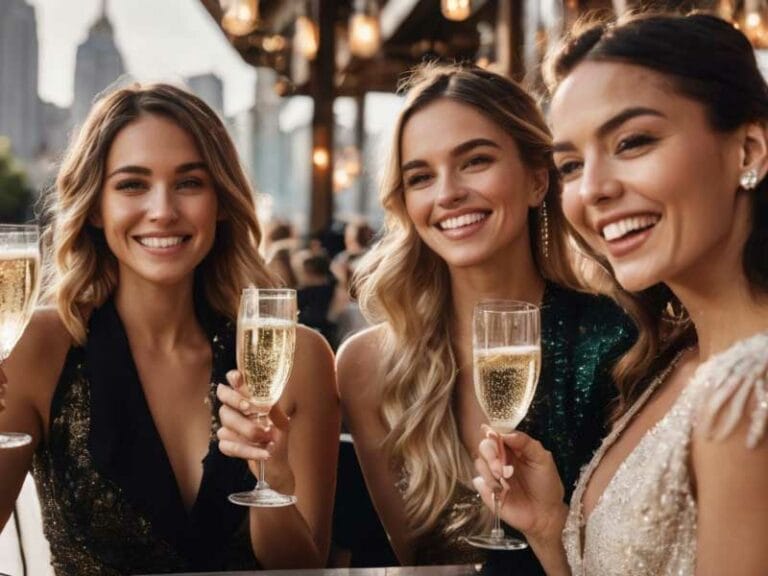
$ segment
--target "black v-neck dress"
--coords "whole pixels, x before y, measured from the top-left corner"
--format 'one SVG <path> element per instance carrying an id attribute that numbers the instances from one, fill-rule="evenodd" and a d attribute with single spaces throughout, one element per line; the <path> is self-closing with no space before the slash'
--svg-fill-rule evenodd
<path id="1" fill-rule="evenodd" d="M 250 569 L 259 568 L 250 545 L 247 509 L 228 503 L 227 494 L 252 488 L 256 483 L 244 461 L 227 457 L 219 452 L 214 432 L 218 424 L 218 403 L 211 393 L 212 419 L 210 449 L 202 462 L 203 475 L 196 501 L 189 511 L 185 508 L 174 474 L 145 398 L 122 322 L 111 299 L 90 316 L 87 345 L 70 349 L 52 401 L 48 442 L 41 443 L 34 456 L 33 468 L 42 507 L 45 533 L 51 545 L 52 561 L 57 576 L 80 576 Z M 210 340 L 213 356 L 211 383 L 225 383 L 225 373 L 235 366 L 235 332 L 233 323 L 209 313 L 198 314 Z"/>

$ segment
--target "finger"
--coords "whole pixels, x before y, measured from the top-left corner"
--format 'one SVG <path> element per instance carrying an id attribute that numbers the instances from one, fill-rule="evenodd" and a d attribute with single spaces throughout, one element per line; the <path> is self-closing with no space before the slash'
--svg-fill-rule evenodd
<path id="1" fill-rule="evenodd" d="M 486 438 L 479 443 L 479 452 L 482 459 L 486 462 L 489 469 L 495 479 L 500 479 L 503 475 L 504 463 L 499 456 L 499 452 L 497 443 L 494 439 Z"/>
<path id="2" fill-rule="evenodd" d="M 265 444 L 273 441 L 274 428 L 270 426 L 264 426 L 259 418 L 249 418 L 238 411 L 228 406 L 224 405 L 219 409 L 219 414 L 222 427 L 230 429 L 244 438 L 248 441 L 254 443 Z"/>
<path id="3" fill-rule="evenodd" d="M 237 389 L 241 388 L 243 384 L 242 374 L 237 370 L 231 370 L 226 373 L 226 378 L 232 388 Z"/>
<path id="4" fill-rule="evenodd" d="M 494 505 L 494 493 L 492 488 L 488 485 L 483 477 L 480 476 L 473 478 L 472 482 L 475 489 L 481 497 L 484 503 L 488 508 L 493 509 Z"/>
<path id="5" fill-rule="evenodd" d="M 475 464 L 475 468 L 479 475 L 484 481 L 486 486 L 487 486 L 492 490 L 497 490 L 501 489 L 501 485 L 492 472 L 487 462 L 482 458 L 477 458 L 474 463 Z"/>
<path id="6" fill-rule="evenodd" d="M 275 443 L 271 441 L 267 444 L 255 442 L 251 442 L 246 438 L 238 434 L 232 429 L 222 427 L 217 430 L 217 436 L 219 440 L 229 441 L 237 443 L 246 444 L 266 451 L 271 454 L 274 452 Z"/>
<path id="7" fill-rule="evenodd" d="M 282 431 L 286 431 L 289 427 L 290 423 L 290 419 L 280 407 L 277 404 L 272 407 L 269 414 L 269 418 L 276 427 Z"/>
<path id="8" fill-rule="evenodd" d="M 510 434 L 501 435 L 501 439 L 504 445 L 511 450 L 522 459 L 532 463 L 544 465 L 549 464 L 552 459 L 551 453 L 547 451 L 539 441 L 522 432 L 517 431 Z"/>
<path id="9" fill-rule="evenodd" d="M 248 460 L 269 460 L 270 454 L 266 449 L 257 447 L 247 443 L 233 441 L 231 440 L 219 440 L 219 451 L 226 456 Z"/>
<path id="10" fill-rule="evenodd" d="M 259 407 L 253 404 L 248 398 L 244 396 L 238 391 L 229 386 L 219 384 L 216 390 L 217 398 L 225 405 L 237 410 L 247 416 L 255 415 L 260 413 Z"/>

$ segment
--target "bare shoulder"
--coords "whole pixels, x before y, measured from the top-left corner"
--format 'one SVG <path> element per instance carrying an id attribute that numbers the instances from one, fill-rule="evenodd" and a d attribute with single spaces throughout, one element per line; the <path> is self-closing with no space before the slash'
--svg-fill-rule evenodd
<path id="1" fill-rule="evenodd" d="M 318 393 L 323 396 L 336 395 L 333 352 L 327 342 L 318 332 L 301 325 L 297 325 L 296 334 L 296 343 L 294 363 L 291 379 L 295 390 L 297 390 L 296 398 L 300 398 L 309 392 L 313 398 L 317 398 Z"/>
<path id="2" fill-rule="evenodd" d="M 369 384 L 376 380 L 381 368 L 382 347 L 384 334 L 384 325 L 378 325 L 365 329 L 346 340 L 337 353 L 337 382 L 340 396 L 344 404 L 372 401 L 377 394 L 372 394 L 376 388 Z"/>
<path id="3" fill-rule="evenodd" d="M 10 381 L 18 380 L 26 383 L 18 389 L 29 395 L 35 404 L 42 401 L 44 406 L 50 397 L 63 367 L 66 355 L 72 345 L 72 340 L 54 307 L 38 307 L 34 312 L 26 329 L 11 355 L 4 364 L 4 369 Z"/>

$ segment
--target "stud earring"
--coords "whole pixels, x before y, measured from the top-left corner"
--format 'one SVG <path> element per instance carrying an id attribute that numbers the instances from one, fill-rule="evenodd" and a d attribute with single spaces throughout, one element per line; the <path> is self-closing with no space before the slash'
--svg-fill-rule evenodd
<path id="1" fill-rule="evenodd" d="M 752 190 L 757 186 L 758 182 L 758 174 L 756 169 L 752 168 L 747 170 L 743 172 L 740 178 L 740 186 L 745 190 Z"/>

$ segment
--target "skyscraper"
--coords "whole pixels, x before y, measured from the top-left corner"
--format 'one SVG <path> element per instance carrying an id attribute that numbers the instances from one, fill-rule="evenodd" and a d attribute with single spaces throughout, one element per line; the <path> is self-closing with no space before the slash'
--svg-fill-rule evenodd
<path id="1" fill-rule="evenodd" d="M 219 77 L 212 73 L 205 73 L 187 78 L 187 83 L 191 91 L 207 103 L 219 116 L 223 118 L 224 103 L 223 96 L 223 82 Z"/>
<path id="2" fill-rule="evenodd" d="M 76 125 L 81 125 L 97 96 L 122 76 L 125 71 L 121 55 L 114 41 L 113 28 L 107 16 L 107 0 L 102 0 L 101 16 L 91 27 L 86 41 L 79 46 L 77 50 L 75 73 L 75 93 L 73 107 L 73 118 Z"/>
<path id="3" fill-rule="evenodd" d="M 42 129 L 41 108 L 38 96 L 38 46 L 35 10 L 23 0 L 0 0 L 0 134 L 9 137 L 15 154 L 24 159 L 31 159 L 37 154 L 41 146 Z"/>

